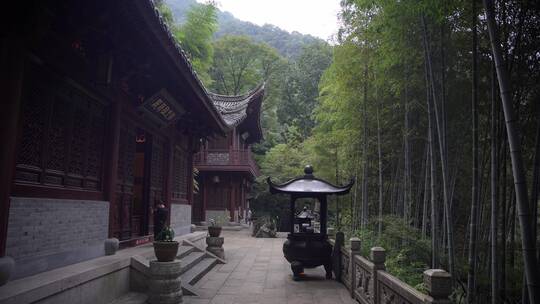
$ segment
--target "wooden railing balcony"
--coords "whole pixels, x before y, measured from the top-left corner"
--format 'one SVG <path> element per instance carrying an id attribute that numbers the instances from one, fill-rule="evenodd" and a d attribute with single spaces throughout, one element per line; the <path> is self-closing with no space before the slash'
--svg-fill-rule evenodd
<path id="1" fill-rule="evenodd" d="M 194 155 L 194 165 L 197 167 L 215 167 L 215 169 L 234 169 L 232 168 L 248 169 L 256 176 L 260 175 L 259 169 L 254 159 L 250 150 L 246 149 L 235 150 L 223 149 L 208 149 L 199 152 Z"/>

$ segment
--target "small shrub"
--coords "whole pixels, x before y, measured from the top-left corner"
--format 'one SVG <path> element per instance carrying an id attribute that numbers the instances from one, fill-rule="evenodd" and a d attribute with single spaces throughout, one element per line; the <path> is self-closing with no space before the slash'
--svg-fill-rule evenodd
<path id="1" fill-rule="evenodd" d="M 175 233 L 173 229 L 171 227 L 165 226 L 161 232 L 155 237 L 155 241 L 166 242 L 172 242 L 174 241 Z"/>

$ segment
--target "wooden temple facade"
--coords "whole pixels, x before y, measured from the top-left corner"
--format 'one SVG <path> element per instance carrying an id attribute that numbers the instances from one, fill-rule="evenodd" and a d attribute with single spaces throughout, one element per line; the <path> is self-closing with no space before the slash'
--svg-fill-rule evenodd
<path id="1" fill-rule="evenodd" d="M 231 132 L 231 124 L 216 105 L 216 99 L 205 88 L 195 74 L 187 57 L 173 38 L 151 0 L 99 1 L 35 1 L 2 13 L 6 25 L 1 29 L 0 64 L 2 99 L 0 115 L 0 130 L 2 141 L 0 152 L 0 255 L 15 258 L 15 278 L 24 276 L 103 255 L 103 241 L 108 238 L 119 238 L 121 248 L 151 241 L 153 237 L 153 209 L 161 201 L 169 208 L 169 222 L 179 235 L 190 231 L 193 199 L 193 158 L 205 138 Z M 237 141 L 233 146 L 239 150 L 251 140 L 243 141 L 234 135 Z"/>
<path id="2" fill-rule="evenodd" d="M 253 158 L 250 145 L 259 141 L 263 138 L 260 123 L 260 116 L 261 106 L 264 95 L 264 83 L 246 94 L 237 96 L 226 96 L 214 94 L 210 94 L 215 105 L 230 129 L 226 137 L 213 138 L 202 145 L 200 150 L 195 156 L 194 163 L 199 173 L 198 177 L 199 189 L 195 196 L 192 211 L 192 219 L 195 223 L 202 222 L 218 217 L 229 217 L 229 220 L 237 222 L 246 217 L 251 186 L 255 178 L 260 175 L 259 170 Z"/>

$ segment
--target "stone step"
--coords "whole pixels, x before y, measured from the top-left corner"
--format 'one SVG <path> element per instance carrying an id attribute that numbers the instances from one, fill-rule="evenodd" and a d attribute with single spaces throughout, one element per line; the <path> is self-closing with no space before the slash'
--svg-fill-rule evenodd
<path id="1" fill-rule="evenodd" d="M 193 267 L 198 263 L 204 258 L 206 254 L 205 252 L 201 252 L 193 251 L 183 258 L 182 258 L 181 262 L 182 266 L 182 273 L 186 272 Z"/>
<path id="2" fill-rule="evenodd" d="M 194 266 L 190 269 L 182 274 L 181 279 L 183 285 L 188 284 L 193 285 L 203 277 L 207 273 L 212 269 L 215 264 L 217 264 L 217 259 L 213 258 L 203 258 L 198 264 Z"/>
<path id="3" fill-rule="evenodd" d="M 111 301 L 110 304 L 142 304 L 146 303 L 147 299 L 147 295 L 143 293 L 133 292 L 128 292 L 119 298 L 115 299 L 112 303 Z"/>
<path id="4" fill-rule="evenodd" d="M 187 256 L 191 253 L 195 251 L 195 248 L 192 246 L 186 245 L 183 245 L 179 246 L 178 252 L 176 257 L 179 259 L 182 259 Z"/>

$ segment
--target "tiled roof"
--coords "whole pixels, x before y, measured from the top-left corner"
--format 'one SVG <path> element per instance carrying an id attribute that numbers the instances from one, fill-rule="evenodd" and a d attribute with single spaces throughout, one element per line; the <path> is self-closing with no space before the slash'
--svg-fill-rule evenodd
<path id="1" fill-rule="evenodd" d="M 137 5 L 153 11 L 153 16 L 161 28 L 162 32 L 167 36 L 167 43 L 170 50 L 171 48 L 173 52 L 177 53 L 182 65 L 187 68 L 193 77 L 192 77 L 203 96 L 203 101 L 216 120 L 223 132 L 229 127 L 227 125 L 215 107 L 209 95 L 208 91 L 198 76 L 191 63 L 187 55 L 175 38 L 155 4 L 154 0 L 147 0 L 145 1 L 132 1 Z"/>
<path id="2" fill-rule="evenodd" d="M 247 109 L 250 104 L 261 101 L 264 94 L 265 84 L 263 83 L 251 91 L 241 95 L 235 95 L 233 96 L 210 93 L 209 94 L 213 101 L 214 105 L 220 114 L 222 118 L 230 128 L 237 126 L 246 118 L 248 114 Z"/>
<path id="3" fill-rule="evenodd" d="M 176 40 L 173 34 L 170 30 L 164 19 L 159 11 L 155 5 L 154 0 L 147 0 L 153 9 L 154 12 L 159 21 L 160 24 L 163 30 L 167 35 L 169 39 L 170 44 L 174 46 L 178 54 L 188 67 L 191 72 L 198 83 L 205 92 L 207 92 L 206 88 L 198 76 L 186 54 L 180 45 Z"/>
<path id="4" fill-rule="evenodd" d="M 234 128 L 244 121 L 248 115 L 248 107 L 250 104 L 259 103 L 256 108 L 256 122 L 258 133 L 261 133 L 260 122 L 260 103 L 264 94 L 265 84 L 261 84 L 251 91 L 241 95 L 230 96 L 226 95 L 221 95 L 209 92 L 198 76 L 191 63 L 187 55 L 175 38 L 155 5 L 154 0 L 146 0 L 150 5 L 163 31 L 167 35 L 169 44 L 174 47 L 181 61 L 186 65 L 196 81 L 198 85 L 203 92 L 212 102 L 213 106 L 212 110 L 217 112 L 220 119 L 228 129 Z"/>

